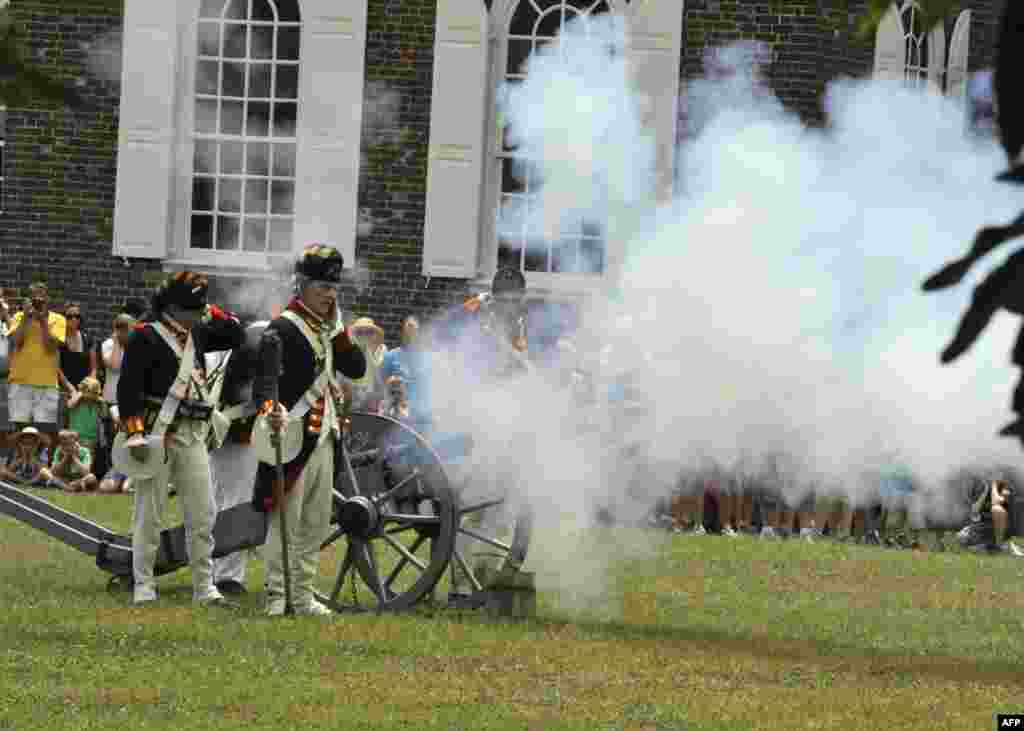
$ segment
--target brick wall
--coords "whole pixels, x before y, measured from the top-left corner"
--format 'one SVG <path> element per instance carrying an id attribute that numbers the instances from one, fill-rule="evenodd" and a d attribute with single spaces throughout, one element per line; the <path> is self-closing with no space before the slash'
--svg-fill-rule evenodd
<path id="1" fill-rule="evenodd" d="M 110 256 L 115 174 L 121 0 L 19 0 L 11 6 L 15 17 L 29 26 L 33 51 L 44 65 L 71 81 L 83 80 L 81 90 L 90 103 L 90 110 L 8 110 L 5 212 L 0 218 L 0 287 L 23 287 L 36 276 L 47 279 L 56 299 L 73 298 L 83 302 L 87 328 L 105 333 L 113 309 L 128 297 L 146 296 L 160 270 L 160 262 L 141 260 L 123 261 Z M 369 0 L 361 171 L 359 202 L 362 224 L 356 245 L 358 284 L 343 295 L 346 309 L 375 317 L 395 339 L 400 318 L 408 312 L 430 312 L 458 301 L 467 290 L 467 282 L 433 277 L 429 282 L 420 274 L 429 124 L 435 0 Z M 873 58 L 873 43 L 858 40 L 852 31 L 865 0 L 687 0 L 684 21 L 683 81 L 701 74 L 704 48 L 743 38 L 765 41 L 776 53 L 766 77 L 785 105 L 811 124 L 822 121 L 821 92 L 826 82 L 839 76 L 869 74 Z M 972 34 L 971 70 L 988 65 L 992 56 L 1000 0 L 965 0 L 976 12 Z M 103 79 L 86 72 L 86 57 L 111 48 Z M 213 281 L 219 296 L 252 284 L 222 277 Z"/>
<path id="2" fill-rule="evenodd" d="M 31 280 L 39 278 L 48 282 L 54 304 L 70 299 L 83 303 L 84 327 L 97 334 L 107 334 L 113 312 L 126 298 L 145 294 L 147 273 L 159 271 L 159 262 L 134 261 L 128 266 L 110 256 L 116 163 L 118 84 L 106 82 L 87 69 L 87 55 L 100 60 L 116 75 L 120 63 L 116 55 L 104 58 L 103 49 L 120 35 L 120 3 L 107 0 L 77 0 L 74 4 L 52 0 L 19 0 L 11 5 L 12 16 L 28 28 L 33 56 L 49 70 L 77 87 L 90 106 L 88 110 L 44 109 L 10 109 L 7 113 L 4 202 L 0 223 L 0 285 L 21 295 Z"/>

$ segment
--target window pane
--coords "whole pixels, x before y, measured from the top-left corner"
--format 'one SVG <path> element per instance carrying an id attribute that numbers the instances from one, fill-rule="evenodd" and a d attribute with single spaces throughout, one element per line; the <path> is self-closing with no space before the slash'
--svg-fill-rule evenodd
<path id="1" fill-rule="evenodd" d="M 300 20 L 298 4 L 297 0 L 278 0 L 276 4 L 279 20 L 289 22 L 297 22 Z"/>
<path id="2" fill-rule="evenodd" d="M 245 213 L 266 213 L 267 207 L 267 198 L 268 184 L 266 180 L 247 180 L 245 188 L 246 192 L 245 199 Z"/>
<path id="3" fill-rule="evenodd" d="M 243 248 L 248 251 L 266 251 L 267 221 L 263 218 L 247 218 L 244 227 L 244 235 Z"/>
<path id="4" fill-rule="evenodd" d="M 519 270 L 522 265 L 522 240 L 503 239 L 499 242 L 498 253 L 498 267 L 508 267 Z"/>
<path id="5" fill-rule="evenodd" d="M 270 223 L 270 227 L 269 250 L 276 252 L 287 252 L 291 250 L 292 246 L 292 233 L 293 221 L 290 219 L 272 219 Z"/>
<path id="6" fill-rule="evenodd" d="M 200 17 L 205 18 L 219 18 L 224 4 L 224 0 L 202 0 L 202 3 L 200 11 Z"/>
<path id="7" fill-rule="evenodd" d="M 218 216 L 217 223 L 217 249 L 222 250 L 236 250 L 239 246 L 239 236 L 240 230 L 239 219 L 232 217 Z"/>
<path id="8" fill-rule="evenodd" d="M 246 135 L 254 137 L 264 137 L 268 136 L 269 128 L 269 114 L 270 104 L 267 102 L 250 102 L 248 105 L 248 111 L 246 127 Z"/>
<path id="9" fill-rule="evenodd" d="M 513 35 L 528 36 L 532 35 L 533 27 L 537 17 L 537 14 L 532 4 L 529 0 L 522 0 L 517 7 L 510 26 L 509 33 Z"/>
<path id="10" fill-rule="evenodd" d="M 243 153 L 243 142 L 225 142 L 221 144 L 220 168 L 220 172 L 226 174 L 240 174 L 242 171 Z"/>
<path id="11" fill-rule="evenodd" d="M 243 117 L 243 103 L 239 101 L 223 101 L 221 105 L 221 110 L 220 131 L 223 134 L 236 135 L 242 135 Z"/>
<path id="12" fill-rule="evenodd" d="M 217 101 L 210 99 L 197 99 L 195 105 L 195 131 L 201 133 L 216 133 L 216 127 Z"/>
<path id="13" fill-rule="evenodd" d="M 264 176 L 268 174 L 269 160 L 269 144 L 249 142 L 247 145 L 247 155 L 246 170 L 247 174 Z"/>
<path id="14" fill-rule="evenodd" d="M 220 23 L 212 23 L 204 22 L 199 24 L 198 37 L 198 52 L 200 56 L 219 56 L 219 35 Z"/>
<path id="15" fill-rule="evenodd" d="M 598 239 L 583 239 L 580 246 L 581 268 L 584 273 L 602 273 L 604 270 L 604 245 L 602 240 Z"/>
<path id="16" fill-rule="evenodd" d="M 298 66 L 290 65 L 283 66 L 279 65 L 276 70 L 275 93 L 275 97 L 281 99 L 293 99 L 297 98 L 298 79 Z"/>
<path id="17" fill-rule="evenodd" d="M 273 181 L 271 187 L 271 213 L 278 214 L 291 214 L 293 211 L 294 183 L 290 181 Z"/>
<path id="18" fill-rule="evenodd" d="M 214 207 L 215 178 L 193 177 L 193 194 L 192 209 L 198 211 L 212 211 Z"/>
<path id="19" fill-rule="evenodd" d="M 523 72 L 522 64 L 526 60 L 530 53 L 531 47 L 531 40 L 511 39 L 508 42 L 508 60 L 506 72 L 510 74 L 519 73 Z"/>
<path id="20" fill-rule="evenodd" d="M 257 59 L 273 59 L 273 45 L 274 31 L 273 27 L 265 27 L 253 27 L 251 30 L 251 39 L 250 58 Z"/>
<path id="21" fill-rule="evenodd" d="M 230 0 L 228 6 L 227 11 L 224 15 L 225 19 L 244 20 L 247 18 L 247 0 Z"/>
<path id="22" fill-rule="evenodd" d="M 273 176 L 278 177 L 295 177 L 295 144 L 274 144 Z"/>
<path id="23" fill-rule="evenodd" d="M 241 181 L 237 179 L 220 178 L 218 188 L 218 209 L 223 212 L 240 212 L 241 186 Z"/>
<path id="24" fill-rule="evenodd" d="M 244 74 L 245 70 L 244 64 L 240 63 L 222 63 L 222 71 L 221 94 L 225 96 L 241 97 L 244 96 L 245 84 Z"/>
<path id="25" fill-rule="evenodd" d="M 525 186 L 520 176 L 523 172 L 520 168 L 519 162 L 514 158 L 505 157 L 501 159 L 502 178 L 501 189 L 502 193 L 514 193 L 523 191 Z"/>
<path id="26" fill-rule="evenodd" d="M 231 58 L 243 58 L 246 56 L 247 26 L 236 24 L 225 24 L 224 29 L 224 56 Z"/>
<path id="27" fill-rule="evenodd" d="M 292 27 L 284 27 L 278 29 L 277 38 L 277 53 L 276 58 L 280 60 L 298 60 L 299 56 L 299 29 Z"/>
<path id="28" fill-rule="evenodd" d="M 211 249 L 213 242 L 213 217 L 204 215 L 193 215 L 191 218 L 191 223 L 190 246 L 194 248 L 207 249 Z"/>
<path id="29" fill-rule="evenodd" d="M 297 105 L 294 103 L 275 103 L 273 110 L 273 135 L 276 137 L 294 137 L 297 111 Z"/>
<path id="30" fill-rule="evenodd" d="M 216 143 L 209 140 L 196 140 L 194 146 L 194 154 L 193 169 L 195 173 L 214 173 L 216 165 Z"/>
<path id="31" fill-rule="evenodd" d="M 196 80 L 196 94 L 202 94 L 217 95 L 219 86 L 218 79 L 218 73 L 219 63 L 216 61 L 201 61 L 197 61 Z"/>
<path id="32" fill-rule="evenodd" d="M 253 0 L 251 19 L 253 20 L 268 21 L 274 21 L 274 15 L 273 10 L 268 0 Z"/>
<path id="33" fill-rule="evenodd" d="M 541 242 L 537 241 L 527 247 L 525 254 L 523 267 L 525 271 L 547 272 L 547 252 L 546 247 L 542 246 Z"/>
<path id="34" fill-rule="evenodd" d="M 545 37 L 553 37 L 557 35 L 561 25 L 561 13 L 557 7 L 551 11 L 544 15 L 536 29 L 535 35 Z"/>
<path id="35" fill-rule="evenodd" d="M 248 94 L 250 98 L 269 98 L 270 94 L 271 65 L 264 63 L 254 63 L 249 66 L 249 92 Z"/>

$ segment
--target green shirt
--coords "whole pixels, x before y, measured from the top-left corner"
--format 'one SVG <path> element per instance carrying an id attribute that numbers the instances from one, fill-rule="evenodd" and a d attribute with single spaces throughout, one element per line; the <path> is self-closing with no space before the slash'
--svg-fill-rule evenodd
<path id="1" fill-rule="evenodd" d="M 89 473 L 91 466 L 91 453 L 87 447 L 80 445 L 78 449 L 78 460 L 84 468 L 83 470 L 72 469 L 67 472 L 61 470 L 61 462 L 63 458 L 61 447 L 57 447 L 54 454 L 53 471 L 58 478 L 65 479 L 78 479 Z"/>
<path id="2" fill-rule="evenodd" d="M 96 444 L 99 438 L 99 421 L 101 414 L 101 405 L 97 402 L 82 400 L 73 409 L 68 410 L 69 429 L 75 431 L 83 443 Z"/>

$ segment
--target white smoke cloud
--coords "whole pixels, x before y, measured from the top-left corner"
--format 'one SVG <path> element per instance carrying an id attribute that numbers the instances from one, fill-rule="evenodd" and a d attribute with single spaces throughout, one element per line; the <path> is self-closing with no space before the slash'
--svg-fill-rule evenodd
<path id="1" fill-rule="evenodd" d="M 967 357 L 947 368 L 937 362 L 983 269 L 955 290 L 927 296 L 918 290 L 926 274 L 965 250 L 979 224 L 1009 220 L 1018 211 L 1012 189 L 992 181 L 1005 162 L 995 144 L 966 136 L 963 110 L 952 100 L 893 84 L 847 79 L 831 84 L 826 99 L 829 126 L 809 130 L 758 81 L 759 48 L 744 46 L 715 50 L 708 78 L 692 81 L 685 93 L 691 136 L 679 155 L 678 198 L 659 210 L 650 204 L 654 149 L 638 122 L 637 103 L 628 88 L 621 23 L 600 17 L 563 35 L 562 54 L 548 50 L 529 60 L 527 80 L 505 94 L 505 115 L 518 148 L 538 161 L 541 206 L 502 211 L 505 225 L 551 235 L 574 218 L 602 224 L 612 246 L 627 245 L 617 303 L 595 303 L 576 342 L 613 346 L 605 353 L 606 371 L 635 369 L 637 398 L 653 408 L 603 434 L 645 442 L 656 469 L 646 488 L 671 488 L 677 469 L 711 460 L 729 466 L 783 452 L 788 489 L 803 491 L 811 483 L 839 488 L 857 501 L 874 488 L 864 474 L 885 464 L 902 463 L 926 482 L 936 482 L 961 465 L 1016 460 L 1018 447 L 993 435 L 1006 420 L 1014 375 L 1007 364 L 1015 323 L 1000 315 Z M 579 433 L 577 409 L 546 386 L 532 381 L 481 391 L 458 377 L 436 379 L 435 405 L 440 421 L 470 431 L 478 441 L 474 462 L 465 469 L 476 481 L 502 474 L 543 518 L 531 562 L 554 589 L 603 586 L 591 560 L 582 563 L 572 525 L 586 524 L 596 505 L 610 496 L 629 505 L 615 440 Z"/>

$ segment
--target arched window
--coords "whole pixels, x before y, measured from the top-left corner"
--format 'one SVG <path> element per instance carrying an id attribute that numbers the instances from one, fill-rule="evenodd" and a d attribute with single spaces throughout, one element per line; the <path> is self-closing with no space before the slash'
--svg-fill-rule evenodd
<path id="1" fill-rule="evenodd" d="M 603 229 L 596 222 L 585 221 L 563 228 L 556 239 L 547 238 L 541 231 L 526 230 L 539 219 L 531 207 L 536 204 L 538 180 L 530 170 L 529 161 L 508 144 L 505 138 L 503 121 L 499 118 L 498 125 L 501 143 L 496 152 L 501 173 L 496 176 L 499 188 L 496 233 L 498 266 L 510 266 L 527 272 L 550 273 L 600 274 L 604 272 L 606 255 Z M 551 43 L 559 43 L 558 38 L 564 26 L 577 18 L 588 18 L 612 10 L 608 0 L 520 0 L 511 15 L 508 27 L 501 81 L 513 85 L 524 79 L 523 64 L 532 52 Z M 500 221 L 502 210 L 525 212 L 523 225 L 514 231 Z M 525 179 L 516 176 L 525 170 Z"/>
<path id="2" fill-rule="evenodd" d="M 297 0 L 202 0 L 198 23 L 194 105 L 192 183 L 189 241 L 192 249 L 261 253 L 289 251 L 292 243 L 296 173 L 296 122 L 298 115 L 300 39 L 301 24 Z"/>
<path id="3" fill-rule="evenodd" d="M 923 86 L 927 84 L 929 71 L 928 40 L 922 21 L 920 9 L 916 1 L 912 0 L 903 4 L 900 14 L 904 35 L 905 61 L 905 78 L 911 86 Z"/>

